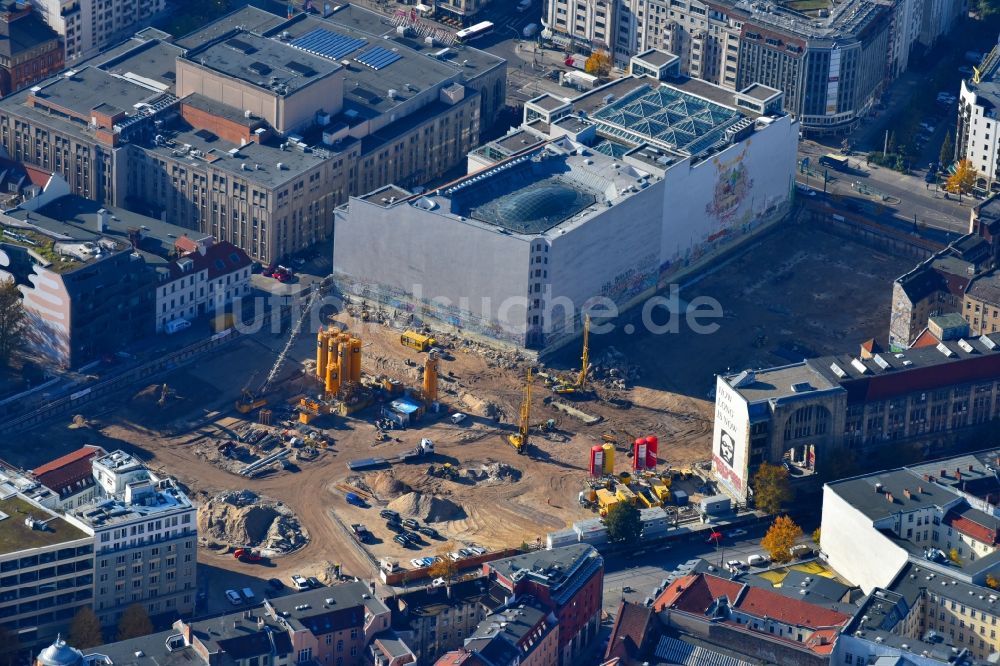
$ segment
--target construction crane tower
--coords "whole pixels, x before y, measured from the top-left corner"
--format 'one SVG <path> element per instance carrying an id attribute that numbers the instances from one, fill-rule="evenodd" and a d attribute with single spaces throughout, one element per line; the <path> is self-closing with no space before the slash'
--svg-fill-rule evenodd
<path id="1" fill-rule="evenodd" d="M 532 378 L 532 369 L 529 367 L 523 392 L 523 399 L 520 410 L 518 432 L 508 436 L 508 440 L 518 453 L 522 454 L 527 453 L 529 441 L 530 417 L 531 392 Z"/>

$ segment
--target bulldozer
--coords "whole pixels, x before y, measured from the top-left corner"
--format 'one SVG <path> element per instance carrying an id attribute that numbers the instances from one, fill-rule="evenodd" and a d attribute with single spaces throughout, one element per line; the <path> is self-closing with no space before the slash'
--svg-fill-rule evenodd
<path id="1" fill-rule="evenodd" d="M 532 381 L 532 371 L 530 367 L 527 371 L 526 383 L 524 387 L 523 399 L 520 411 L 520 416 L 517 433 L 510 434 L 507 438 L 510 445 L 514 447 L 519 454 L 526 454 L 529 443 L 530 417 L 531 387 Z"/>
<path id="2" fill-rule="evenodd" d="M 437 478 L 443 478 L 452 480 L 456 480 L 459 475 L 457 468 L 450 463 L 445 463 L 437 467 L 430 465 L 427 470 L 427 475 Z"/>

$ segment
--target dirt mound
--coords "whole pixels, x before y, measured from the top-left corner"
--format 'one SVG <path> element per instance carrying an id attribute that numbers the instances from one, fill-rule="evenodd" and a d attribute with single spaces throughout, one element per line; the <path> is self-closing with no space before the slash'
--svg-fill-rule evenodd
<path id="1" fill-rule="evenodd" d="M 290 552 L 303 546 L 308 540 L 308 534 L 299 524 L 297 517 L 283 504 L 260 497 L 248 490 L 224 492 L 211 498 L 198 509 L 198 526 L 200 537 L 208 545 L 213 544 L 237 548 L 247 546 L 259 548 L 267 554 L 277 554 Z"/>
<path id="2" fill-rule="evenodd" d="M 401 514 L 417 518 L 426 523 L 441 522 L 465 519 L 466 511 L 459 505 L 447 499 L 415 492 L 408 492 L 390 503 L 387 507 Z"/>
<path id="3" fill-rule="evenodd" d="M 365 475 L 364 480 L 364 484 L 373 494 L 382 499 L 393 499 L 412 491 L 409 485 L 395 477 L 391 470 L 383 470 Z"/>

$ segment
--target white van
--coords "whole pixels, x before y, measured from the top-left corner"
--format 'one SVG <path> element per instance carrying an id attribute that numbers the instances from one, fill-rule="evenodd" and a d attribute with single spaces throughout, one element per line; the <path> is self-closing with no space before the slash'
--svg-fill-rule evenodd
<path id="1" fill-rule="evenodd" d="M 760 554 L 752 554 L 747 559 L 747 566 L 763 566 L 768 560 L 766 557 Z"/>
<path id="2" fill-rule="evenodd" d="M 173 334 L 191 327 L 191 322 L 185 319 L 176 319 L 167 323 L 164 330 L 168 334 Z"/>

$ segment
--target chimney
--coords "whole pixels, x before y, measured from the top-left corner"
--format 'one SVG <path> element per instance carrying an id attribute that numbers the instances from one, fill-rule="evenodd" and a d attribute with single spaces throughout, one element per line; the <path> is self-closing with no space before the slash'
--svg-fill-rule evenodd
<path id="1" fill-rule="evenodd" d="M 939 476 L 942 478 L 946 478 L 946 470 L 941 468 Z"/>
<path id="2" fill-rule="evenodd" d="M 107 228 L 110 216 L 109 212 L 106 209 L 102 208 L 97 211 L 96 220 L 96 229 L 97 233 L 104 233 Z"/>
<path id="3" fill-rule="evenodd" d="M 961 481 L 962 475 L 961 469 L 956 469 L 956 479 Z"/>
<path id="4" fill-rule="evenodd" d="M 972 464 L 969 464 L 968 467 L 968 471 L 971 472 L 972 472 L 974 468 Z"/>
<path id="5" fill-rule="evenodd" d="M 258 631 L 262 631 L 264 628 L 265 622 L 263 616 L 261 616 L 257 618 L 257 627 Z"/>
<path id="6" fill-rule="evenodd" d="M 922 486 L 918 486 L 917 489 L 917 493 L 918 495 L 922 495 L 923 493 L 923 488 Z"/>
<path id="7" fill-rule="evenodd" d="M 923 478 L 925 481 L 929 481 L 929 475 L 925 473 L 924 475 L 923 473 Z"/>
<path id="8" fill-rule="evenodd" d="M 911 499 L 911 494 L 908 488 L 904 488 L 903 492 L 906 499 Z"/>
<path id="9" fill-rule="evenodd" d="M 137 250 L 139 246 L 141 235 L 140 229 L 136 227 L 129 227 L 127 230 L 129 241 L 133 248 L 133 249 Z"/>
<path id="10" fill-rule="evenodd" d="M 894 498 L 892 494 L 890 493 L 886 493 L 885 496 L 886 500 L 890 503 L 894 503 Z"/>

